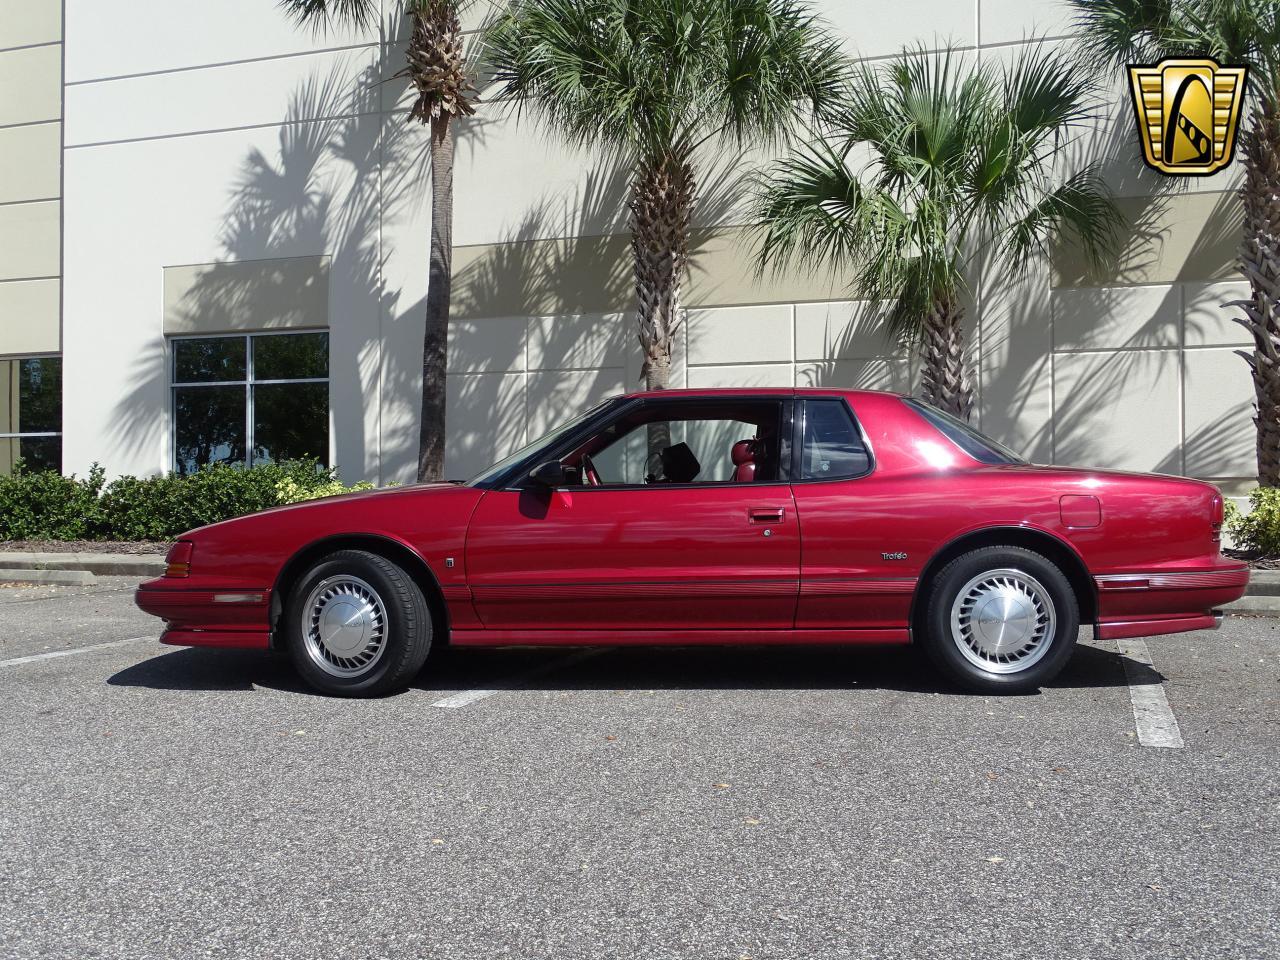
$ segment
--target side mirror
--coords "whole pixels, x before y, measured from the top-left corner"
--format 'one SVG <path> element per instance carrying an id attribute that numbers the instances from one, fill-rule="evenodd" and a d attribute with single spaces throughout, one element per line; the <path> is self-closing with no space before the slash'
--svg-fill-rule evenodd
<path id="1" fill-rule="evenodd" d="M 528 475 L 529 479 L 537 485 L 549 488 L 564 486 L 572 482 L 574 471 L 558 461 L 553 460 L 541 463 L 532 469 Z"/>

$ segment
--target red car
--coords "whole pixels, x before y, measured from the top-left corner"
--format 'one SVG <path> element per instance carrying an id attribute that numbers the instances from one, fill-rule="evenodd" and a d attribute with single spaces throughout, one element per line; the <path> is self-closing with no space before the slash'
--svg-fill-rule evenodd
<path id="1" fill-rule="evenodd" d="M 920 643 L 945 673 L 966 688 L 988 692 L 1022 692 L 1050 681 L 1069 659 L 1082 622 L 1102 639 L 1213 628 L 1221 621 L 1215 609 L 1243 595 L 1248 567 L 1220 555 L 1223 500 L 1213 485 L 1183 478 L 1032 465 L 976 430 L 917 400 L 877 391 L 777 390 L 668 391 L 612 398 L 464 483 L 439 483 L 327 498 L 207 526 L 184 535 L 169 553 L 167 574 L 139 586 L 137 604 L 167 622 L 162 640 L 169 644 L 287 650 L 310 685 L 335 695 L 373 695 L 404 686 L 419 672 L 433 644 L 483 645 Z"/>

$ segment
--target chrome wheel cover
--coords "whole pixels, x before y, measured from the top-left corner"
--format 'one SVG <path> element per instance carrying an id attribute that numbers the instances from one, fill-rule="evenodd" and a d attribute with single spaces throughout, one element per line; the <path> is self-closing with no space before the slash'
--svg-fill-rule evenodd
<path id="1" fill-rule="evenodd" d="M 382 659 L 387 643 L 387 618 L 385 606 L 376 591 L 366 581 L 351 575 L 339 575 L 321 580 L 311 591 L 303 608 L 302 630 L 304 646 L 312 662 L 326 673 L 339 678 L 355 678 L 367 673 Z"/>
<path id="2" fill-rule="evenodd" d="M 964 658 L 983 671 L 1000 674 L 1014 674 L 1028 669 L 1041 660 L 1049 650 L 1056 632 L 1056 613 L 1051 597 L 1043 585 L 1026 572 L 1009 567 L 987 571 L 973 578 L 960 589 L 952 606 L 950 622 L 952 639 Z"/>

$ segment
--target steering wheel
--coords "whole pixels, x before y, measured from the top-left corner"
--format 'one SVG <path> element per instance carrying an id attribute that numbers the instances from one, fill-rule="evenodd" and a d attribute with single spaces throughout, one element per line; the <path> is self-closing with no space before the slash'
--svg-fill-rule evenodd
<path id="1" fill-rule="evenodd" d="M 581 458 L 580 462 L 581 474 L 584 486 L 601 486 L 602 482 L 599 473 L 589 455 L 584 453 Z"/>

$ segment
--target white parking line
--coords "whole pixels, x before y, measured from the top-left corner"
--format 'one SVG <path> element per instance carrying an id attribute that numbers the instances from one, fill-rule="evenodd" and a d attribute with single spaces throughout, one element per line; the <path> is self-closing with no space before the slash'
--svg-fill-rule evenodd
<path id="1" fill-rule="evenodd" d="M 1118 640 L 1119 651 L 1124 658 L 1124 665 L 1139 743 L 1145 746 L 1168 748 L 1183 748 L 1184 744 L 1177 720 L 1170 706 L 1162 683 L 1155 673 L 1147 644 L 1141 638 Z"/>
<path id="2" fill-rule="evenodd" d="M 554 671 L 567 667 L 603 653 L 603 648 L 581 650 L 568 656 L 556 659 L 518 675 L 509 678 L 500 685 L 492 688 L 480 688 L 463 691 L 432 703 L 433 706 L 448 709 L 458 709 L 499 693 L 515 689 Z"/>
<path id="3" fill-rule="evenodd" d="M 112 641 L 89 645 L 72 649 L 61 650 L 21 657 L 0 661 L 0 667 L 24 664 L 33 662 L 85 653 L 106 648 L 114 647 L 146 641 L 158 641 L 158 636 L 143 636 Z"/>

